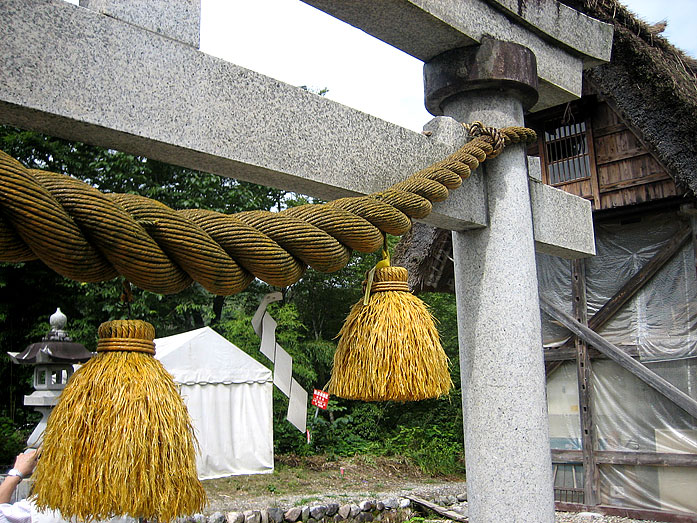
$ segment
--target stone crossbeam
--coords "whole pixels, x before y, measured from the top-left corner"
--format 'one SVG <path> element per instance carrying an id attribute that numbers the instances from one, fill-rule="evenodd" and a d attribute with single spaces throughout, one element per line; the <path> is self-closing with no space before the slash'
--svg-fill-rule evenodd
<path id="1" fill-rule="evenodd" d="M 609 61 L 612 38 L 612 27 L 552 0 L 521 1 L 517 0 L 388 0 L 377 2 L 373 0 L 303 0 L 303 1 L 368 33 L 423 61 L 428 61 L 445 51 L 477 44 L 486 35 L 501 40 L 515 42 L 532 50 L 537 58 L 540 100 L 531 110 L 536 111 L 576 99 L 581 96 L 581 72 L 583 68 Z"/>
<path id="2" fill-rule="evenodd" d="M 6 0 L 0 6 L 4 24 L 0 39 L 0 122 L 112 148 L 183 166 L 328 199 L 379 191 L 453 152 L 456 146 L 414 132 L 200 52 L 195 47 L 108 16 L 58 0 Z M 427 223 L 451 230 L 463 230 L 487 226 L 484 182 L 477 172 L 445 202 L 435 205 Z M 570 219 L 568 230 L 555 223 L 548 227 L 541 221 L 535 232 L 543 239 L 538 244 L 543 253 L 560 246 L 556 253 L 572 258 L 594 254 L 592 233 L 579 232 Z M 542 218 L 549 201 L 572 200 L 582 222 L 591 222 L 589 203 L 546 186 L 533 193 L 532 206 Z"/>

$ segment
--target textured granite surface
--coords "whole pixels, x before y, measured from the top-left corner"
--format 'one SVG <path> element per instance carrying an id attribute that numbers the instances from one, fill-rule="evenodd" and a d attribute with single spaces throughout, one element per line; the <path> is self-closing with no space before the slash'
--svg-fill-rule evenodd
<path id="1" fill-rule="evenodd" d="M 534 235 L 536 251 L 542 253 L 569 259 L 583 258 L 595 255 L 595 245 L 591 202 L 544 184 L 540 181 L 530 179 L 529 184 L 534 230 Z"/>
<path id="2" fill-rule="evenodd" d="M 177 40 L 194 47 L 198 49 L 200 40 L 200 27 L 201 5 L 200 0 L 80 0 L 80 6 L 91 9 L 100 13 Z"/>
<path id="3" fill-rule="evenodd" d="M 544 363 L 541 348 L 541 327 L 528 173 L 524 145 L 509 146 L 502 154 L 484 165 L 490 226 L 479 230 L 453 233 L 453 251 L 458 320 L 470 522 L 477 523 L 504 521 L 550 523 L 554 520 L 552 472 L 545 391 Z M 510 94 L 480 91 L 450 98 L 442 109 L 457 119 L 486 121 L 495 126 L 523 125 L 523 113 L 521 103 Z"/>

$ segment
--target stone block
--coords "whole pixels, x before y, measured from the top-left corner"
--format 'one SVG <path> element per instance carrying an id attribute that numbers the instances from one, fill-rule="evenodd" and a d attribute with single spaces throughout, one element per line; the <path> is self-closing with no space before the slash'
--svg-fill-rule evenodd
<path id="1" fill-rule="evenodd" d="M 358 523 L 362 523 L 371 522 L 375 519 L 372 513 L 363 511 L 358 514 L 356 518 L 356 522 Z"/>
<path id="2" fill-rule="evenodd" d="M 350 510 L 349 517 L 352 518 L 356 518 L 361 511 L 361 508 L 356 504 L 352 504 L 350 506 Z"/>
<path id="3" fill-rule="evenodd" d="M 361 0 L 346 2 L 339 0 L 302 0 L 351 24 L 425 62 L 446 51 L 479 43 L 484 36 L 517 43 L 531 49 L 537 57 L 540 82 L 540 100 L 533 110 L 540 110 L 580 97 L 582 67 L 609 61 L 612 42 L 612 27 L 550 0 L 531 2 L 521 2 L 517 0 L 486 1 L 478 0 L 462 0 L 455 2 L 445 2 L 437 0 L 396 0 L 386 3 Z M 529 26 L 541 24 L 531 32 Z M 527 6 L 515 10 L 511 6 Z"/>
<path id="4" fill-rule="evenodd" d="M 467 493 L 465 492 L 460 494 L 456 495 L 458 502 L 466 502 L 467 500 Z"/>
<path id="5" fill-rule="evenodd" d="M 382 501 L 383 504 L 385 509 L 395 509 L 399 507 L 399 500 L 396 498 L 389 498 L 387 499 Z"/>
<path id="6" fill-rule="evenodd" d="M 245 519 L 245 517 L 244 513 L 237 511 L 231 511 L 226 514 L 226 517 L 227 523 L 244 523 Z"/>
<path id="7" fill-rule="evenodd" d="M 360 508 L 360 510 L 364 512 L 371 511 L 375 508 L 375 504 L 373 501 L 369 500 L 365 500 L 360 502 L 358 505 Z"/>
<path id="8" fill-rule="evenodd" d="M 198 49 L 200 38 L 200 16 L 201 6 L 200 0 L 169 0 L 165 2 L 154 2 L 147 0 L 80 0 L 80 6 L 91 9 L 108 16 L 182 42 Z"/>
<path id="9" fill-rule="evenodd" d="M 267 519 L 269 523 L 281 523 L 284 519 L 284 514 L 283 509 L 276 507 L 268 508 L 266 512 L 267 512 Z"/>
<path id="10" fill-rule="evenodd" d="M 327 513 L 327 507 L 323 505 L 316 505 L 318 506 L 314 506 L 310 507 L 310 517 L 315 519 L 317 520 L 321 520 Z"/>
<path id="11" fill-rule="evenodd" d="M 244 523 L 261 523 L 261 515 L 260 511 L 256 510 L 246 510 L 248 511 L 244 511 Z"/>
<path id="12" fill-rule="evenodd" d="M 338 515 L 343 519 L 347 519 L 349 516 L 351 512 L 351 505 L 349 504 L 345 504 L 340 507 L 338 511 Z"/>
<path id="13" fill-rule="evenodd" d="M 399 503 L 399 508 L 404 509 L 410 507 L 412 502 L 411 501 L 410 499 L 406 498 L 400 498 Z"/>
<path id="14" fill-rule="evenodd" d="M 301 518 L 303 522 L 307 522 L 309 520 L 310 516 L 310 507 L 308 506 L 302 506 Z"/>
<path id="15" fill-rule="evenodd" d="M 333 516 L 338 513 L 339 508 L 339 504 L 337 503 L 328 503 L 326 506 L 326 516 Z"/>
<path id="16" fill-rule="evenodd" d="M 208 523 L 226 523 L 226 519 L 225 515 L 221 512 L 216 511 L 208 517 Z"/>
<path id="17" fill-rule="evenodd" d="M 543 253 L 570 259 L 584 258 L 595 255 L 595 248 L 591 202 L 531 179 L 529 183 L 532 210 L 535 245 L 536 251 Z"/>
<path id="18" fill-rule="evenodd" d="M 375 505 L 376 510 L 381 511 L 382 511 L 386 508 L 385 507 L 384 503 L 380 500 L 378 500 Z"/>
<path id="19" fill-rule="evenodd" d="M 542 181 L 541 165 L 541 161 L 539 157 L 533 156 L 527 156 L 528 168 L 528 173 L 531 178 L 538 181 Z"/>
<path id="20" fill-rule="evenodd" d="M 269 518 L 267 510 L 261 510 L 260 513 L 260 523 L 269 523 Z"/>
<path id="21" fill-rule="evenodd" d="M 290 523 L 294 523 L 299 520 L 302 516 L 302 512 L 303 512 L 301 507 L 293 507 L 284 513 L 284 520 Z"/>

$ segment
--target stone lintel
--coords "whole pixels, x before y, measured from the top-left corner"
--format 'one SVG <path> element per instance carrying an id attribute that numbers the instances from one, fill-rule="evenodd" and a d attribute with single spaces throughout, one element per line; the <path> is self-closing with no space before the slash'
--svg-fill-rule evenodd
<path id="1" fill-rule="evenodd" d="M 455 2 L 445 2 L 438 0 L 393 0 L 382 2 L 370 0 L 302 0 L 424 61 L 428 61 L 446 51 L 479 43 L 484 36 L 517 43 L 531 49 L 537 58 L 540 83 L 540 100 L 531 110 L 536 111 L 578 98 L 581 94 L 582 68 L 609 61 L 612 42 L 612 27 L 578 12 L 553 0 L 538 0 L 522 2 L 515 0 L 459 0 Z"/>
<path id="2" fill-rule="evenodd" d="M 0 3 L 0 13 L 4 21 L 0 44 L 0 122 L 111 148 L 183 166 L 328 199 L 380 191 L 455 151 L 458 146 L 446 144 L 200 52 L 180 42 L 60 0 L 6 0 Z M 438 204 L 426 222 L 436 226 L 457 230 L 486 226 L 483 181 L 473 176 L 446 201 Z"/>

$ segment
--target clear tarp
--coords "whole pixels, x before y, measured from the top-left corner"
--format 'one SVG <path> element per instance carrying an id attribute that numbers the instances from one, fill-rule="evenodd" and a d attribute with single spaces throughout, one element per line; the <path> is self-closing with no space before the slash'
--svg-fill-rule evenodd
<path id="1" fill-rule="evenodd" d="M 695 330 L 697 307 L 697 282 L 692 244 L 688 243 L 598 332 L 617 346 L 638 350 L 642 363 L 691 397 L 697 399 L 697 337 Z M 608 359 L 593 359 L 592 408 L 599 450 L 631 452 L 686 453 L 697 454 L 697 421 L 662 395 L 629 372 Z M 685 224 L 673 213 L 666 212 L 642 217 L 641 221 L 596 225 L 596 257 L 586 261 L 588 312 L 589 318 Z M 599 465 L 600 503 L 630 507 L 690 512 L 697 512 L 697 467 Z M 547 389 L 552 449 L 581 450 L 578 388 L 575 361 L 567 361 L 548 377 Z M 571 313 L 571 293 L 570 262 L 543 255 L 537 260 L 541 295 Z M 555 485 L 567 489 L 583 489 L 578 477 L 582 465 L 556 465 Z M 548 316 L 542 315 L 545 347 L 560 346 L 571 334 Z"/>
<path id="2" fill-rule="evenodd" d="M 697 357 L 697 290 L 694 254 L 691 242 L 687 242 L 663 268 L 600 329 L 599 333 L 614 344 L 620 346 L 636 347 L 643 361 Z M 586 259 L 586 288 L 589 317 L 596 313 L 608 300 L 686 224 L 675 212 L 664 212 L 644 216 L 629 223 L 616 222 L 595 224 L 597 256 Z M 546 255 L 538 255 L 538 275 L 541 295 L 571 313 L 571 276 L 570 261 Z M 551 347 L 561 345 L 571 335 L 567 330 L 547 318 L 543 318 L 543 338 L 545 346 Z"/>

